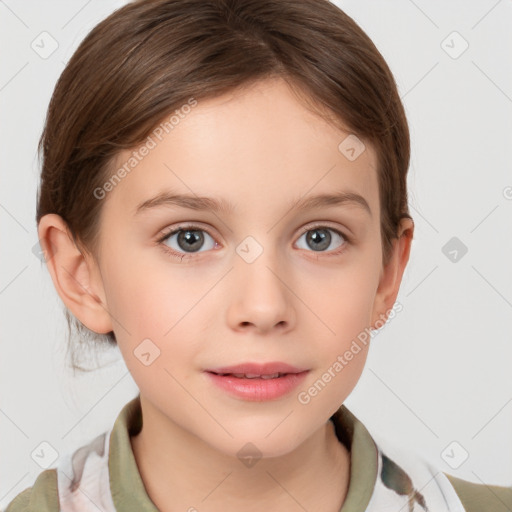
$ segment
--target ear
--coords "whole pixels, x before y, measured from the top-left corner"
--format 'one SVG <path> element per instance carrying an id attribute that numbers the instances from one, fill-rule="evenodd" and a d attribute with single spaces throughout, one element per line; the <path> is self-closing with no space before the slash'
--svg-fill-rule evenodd
<path id="1" fill-rule="evenodd" d="M 111 318 L 106 306 L 105 294 L 98 266 L 93 256 L 87 253 L 82 253 L 77 247 L 66 223 L 58 214 L 47 214 L 41 218 L 38 227 L 38 235 L 44 254 L 49 272 L 57 292 L 65 305 L 78 320 L 88 328 L 97 333 L 106 333 L 113 331 Z"/>
<path id="2" fill-rule="evenodd" d="M 379 329 L 374 324 L 379 320 L 380 326 L 386 321 L 393 306 L 396 300 L 402 279 L 403 274 L 409 258 L 414 229 L 414 222 L 408 218 L 404 218 L 400 225 L 397 239 L 393 240 L 393 248 L 388 262 L 382 270 L 376 295 L 373 308 L 371 324 L 372 328 Z"/>

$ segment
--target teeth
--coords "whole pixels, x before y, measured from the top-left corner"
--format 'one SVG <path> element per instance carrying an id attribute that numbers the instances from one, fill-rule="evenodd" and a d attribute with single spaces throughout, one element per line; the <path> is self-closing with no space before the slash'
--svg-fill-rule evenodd
<path id="1" fill-rule="evenodd" d="M 280 377 L 282 375 L 279 373 L 275 373 L 270 375 L 266 375 L 250 374 L 236 373 L 238 374 L 230 374 L 235 377 L 240 378 L 245 378 L 252 379 L 256 378 L 267 379 L 271 379 Z"/>

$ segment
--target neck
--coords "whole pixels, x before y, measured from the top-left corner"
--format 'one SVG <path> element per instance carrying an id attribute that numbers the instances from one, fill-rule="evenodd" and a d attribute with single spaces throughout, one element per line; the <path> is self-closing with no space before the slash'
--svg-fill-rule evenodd
<path id="1" fill-rule="evenodd" d="M 131 438 L 132 447 L 139 471 L 149 497 L 161 512 L 169 512 L 173 510 L 198 510 L 211 512 L 236 510 L 253 511 L 269 510 L 307 511 L 338 512 L 344 502 L 348 488 L 350 468 L 350 453 L 336 436 L 333 423 L 329 421 L 293 451 L 282 456 L 260 459 L 253 465 L 246 466 L 238 459 L 219 452 L 191 433 L 168 421 L 164 426 L 155 419 L 154 410 L 140 398 L 143 412 L 143 427 L 139 434 Z"/>

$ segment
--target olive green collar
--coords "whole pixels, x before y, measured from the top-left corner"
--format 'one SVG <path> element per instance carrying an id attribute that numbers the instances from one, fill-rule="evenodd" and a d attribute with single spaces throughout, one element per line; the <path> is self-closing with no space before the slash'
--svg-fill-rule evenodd
<path id="1" fill-rule="evenodd" d="M 158 512 L 157 508 L 148 496 L 137 466 L 131 445 L 130 438 L 140 432 L 142 425 L 142 416 L 140 400 L 140 394 L 123 407 L 116 420 L 110 436 L 109 457 L 109 463 L 110 485 L 113 501 L 117 510 L 122 510 L 126 512 Z M 378 450 L 370 434 L 364 426 L 343 404 L 330 419 L 334 424 L 337 437 L 349 450 L 351 455 L 350 478 L 348 493 L 340 512 L 364 512 L 369 504 L 377 477 L 378 459 Z"/>

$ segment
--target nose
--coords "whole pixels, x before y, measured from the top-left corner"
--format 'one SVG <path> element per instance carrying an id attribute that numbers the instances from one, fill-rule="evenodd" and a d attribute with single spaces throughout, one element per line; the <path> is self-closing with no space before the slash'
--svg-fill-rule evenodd
<path id="1" fill-rule="evenodd" d="M 265 251 L 254 261 L 250 263 L 241 258 L 236 260 L 229 280 L 227 321 L 232 329 L 242 331 L 252 331 L 263 335 L 276 329 L 281 333 L 293 328 L 296 319 L 293 300 L 294 295 L 287 281 L 290 279 L 289 272 L 285 272 L 276 257 L 269 251 Z"/>

